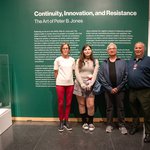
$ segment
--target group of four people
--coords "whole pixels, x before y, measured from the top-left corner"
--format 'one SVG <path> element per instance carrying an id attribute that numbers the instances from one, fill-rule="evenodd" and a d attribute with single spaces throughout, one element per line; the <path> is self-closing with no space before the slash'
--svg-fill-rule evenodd
<path id="1" fill-rule="evenodd" d="M 125 118 L 124 105 L 125 89 L 128 85 L 130 90 L 129 96 L 129 100 L 131 105 L 131 109 L 133 113 L 133 123 L 132 127 L 128 133 L 133 134 L 138 131 L 139 119 L 139 110 L 137 106 L 137 102 L 141 104 L 144 113 L 145 135 L 144 142 L 150 142 L 150 64 L 150 57 L 144 55 L 145 53 L 145 46 L 143 42 L 139 42 L 135 44 L 134 51 L 135 57 L 128 62 L 128 63 L 124 60 L 117 57 L 117 47 L 115 43 L 110 43 L 107 47 L 108 58 L 103 61 L 99 68 L 99 61 L 93 57 L 93 53 L 91 45 L 86 44 L 82 49 L 79 57 L 76 61 L 70 55 L 70 48 L 69 44 L 63 43 L 60 48 L 61 56 L 57 57 L 54 62 L 54 75 L 56 79 L 56 88 L 58 100 L 58 110 L 59 118 L 60 122 L 59 131 L 63 131 L 65 127 L 68 130 L 73 130 L 68 122 L 72 98 L 73 94 L 75 94 L 78 102 L 79 110 L 82 120 L 82 128 L 86 130 L 92 131 L 96 128 L 93 123 L 94 111 L 94 102 L 95 96 L 93 92 L 93 85 L 97 79 L 102 85 L 104 89 L 104 93 L 106 102 L 106 106 L 107 124 L 106 131 L 107 133 L 112 132 L 113 128 L 113 117 L 115 105 L 117 109 L 117 113 L 119 129 L 122 134 L 127 134 L 127 130 L 125 126 Z M 76 78 L 73 82 L 74 69 Z M 63 100 L 65 96 L 66 100 Z"/>

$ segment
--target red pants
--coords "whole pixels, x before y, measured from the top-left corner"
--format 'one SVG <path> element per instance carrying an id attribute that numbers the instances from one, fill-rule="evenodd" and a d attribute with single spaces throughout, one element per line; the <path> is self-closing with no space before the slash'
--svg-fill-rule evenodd
<path id="1" fill-rule="evenodd" d="M 58 100 L 58 112 L 60 121 L 64 120 L 68 120 L 69 115 L 70 111 L 72 98 L 74 86 L 73 85 L 69 86 L 62 86 L 56 85 L 56 89 Z M 66 98 L 65 100 L 63 99 Z M 64 105 L 65 103 L 65 107 Z"/>

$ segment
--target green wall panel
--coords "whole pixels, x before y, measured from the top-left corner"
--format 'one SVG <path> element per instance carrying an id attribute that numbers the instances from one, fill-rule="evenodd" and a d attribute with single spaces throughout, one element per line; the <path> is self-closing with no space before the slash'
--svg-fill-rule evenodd
<path id="1" fill-rule="evenodd" d="M 125 59 L 130 59 L 132 56 L 134 42 L 143 41 L 147 46 L 148 40 L 148 7 L 149 5 L 148 0 L 124 0 L 126 1 L 118 0 L 60 0 L 6 0 L 4 1 L 0 1 L 0 53 L 9 55 L 11 95 L 12 107 L 12 114 L 16 117 L 57 117 L 57 99 L 55 89 L 55 84 L 53 74 L 53 62 L 56 57 L 60 55 L 59 48 L 60 44 L 65 41 L 70 43 L 71 47 L 71 55 L 76 59 L 78 56 L 82 47 L 86 43 L 92 44 L 95 56 L 100 62 L 107 56 L 106 51 L 106 47 L 109 42 L 115 42 L 118 46 L 118 55 Z M 96 116 L 100 117 L 103 116 L 105 109 L 104 99 L 97 98 L 96 102 L 100 107 L 100 112 L 97 109 Z M 71 113 L 71 117 L 78 115 L 77 103 L 74 96 L 73 100 Z M 73 13 L 70 15 L 65 15 L 64 11 Z M 75 23 L 71 23 L 72 19 L 78 21 Z M 59 11 L 63 16 L 57 16 Z M 45 16 L 36 16 L 39 15 L 45 14 Z M 50 15 L 51 11 L 54 15 Z M 95 14 L 99 11 L 99 15 Z M 39 14 L 34 12 L 41 12 Z M 130 14 L 126 14 L 128 11 Z"/>

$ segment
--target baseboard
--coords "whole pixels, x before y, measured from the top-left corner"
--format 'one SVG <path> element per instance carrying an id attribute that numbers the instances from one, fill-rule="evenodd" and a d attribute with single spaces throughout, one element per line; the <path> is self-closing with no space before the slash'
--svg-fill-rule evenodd
<path id="1" fill-rule="evenodd" d="M 52 118 L 54 117 L 50 118 L 46 118 L 34 117 L 12 117 L 12 120 L 15 121 L 59 121 L 59 118 Z M 106 122 L 107 119 L 105 118 L 94 118 L 94 122 Z M 81 118 L 69 118 L 69 121 L 74 122 L 81 122 Z M 125 118 L 125 121 L 130 122 L 132 121 L 132 118 Z M 145 120 L 142 118 L 140 118 L 140 122 L 143 122 Z M 116 122 L 117 120 L 117 118 L 113 118 L 115 119 L 112 121 Z"/>

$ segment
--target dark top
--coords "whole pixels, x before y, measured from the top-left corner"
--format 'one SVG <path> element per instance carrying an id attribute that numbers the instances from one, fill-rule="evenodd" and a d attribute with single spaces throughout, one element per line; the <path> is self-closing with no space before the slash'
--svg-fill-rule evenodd
<path id="1" fill-rule="evenodd" d="M 110 62 L 109 60 L 109 77 L 112 84 L 113 89 L 115 86 L 116 88 L 116 73 L 115 62 Z"/>
<path id="2" fill-rule="evenodd" d="M 149 88 L 150 88 L 150 57 L 146 56 L 145 57 L 138 59 L 140 60 L 133 59 L 128 62 L 128 84 L 130 88 L 138 89 Z"/>
<path id="3" fill-rule="evenodd" d="M 115 62 L 116 78 L 116 87 L 117 87 L 119 91 L 124 90 L 125 90 L 125 85 L 127 82 L 127 69 L 125 60 L 123 60 L 119 58 L 117 58 Z M 105 90 L 109 91 L 110 93 L 113 87 L 112 86 L 112 84 L 110 80 L 109 73 L 110 75 L 109 67 L 109 63 L 108 59 L 105 59 L 102 63 L 99 69 L 98 76 L 97 75 L 97 80 L 101 83 Z"/>

